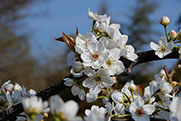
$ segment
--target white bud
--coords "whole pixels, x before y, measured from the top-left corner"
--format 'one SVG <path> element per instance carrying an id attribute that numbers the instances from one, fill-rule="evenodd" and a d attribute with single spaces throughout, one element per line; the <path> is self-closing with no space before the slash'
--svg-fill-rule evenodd
<path id="1" fill-rule="evenodd" d="M 136 90 L 136 85 L 132 83 L 131 83 L 129 87 L 130 90 L 132 91 Z"/>
<path id="2" fill-rule="evenodd" d="M 175 30 L 171 30 L 168 34 L 169 35 L 171 39 L 173 39 L 177 38 L 177 34 Z"/>
<path id="3" fill-rule="evenodd" d="M 163 16 L 160 21 L 160 24 L 166 26 L 169 24 L 170 24 L 170 20 L 167 16 Z"/>

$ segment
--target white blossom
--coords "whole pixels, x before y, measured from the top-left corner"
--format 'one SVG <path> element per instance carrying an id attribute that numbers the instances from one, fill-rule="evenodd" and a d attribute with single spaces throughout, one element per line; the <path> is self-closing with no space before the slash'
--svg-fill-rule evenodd
<path id="1" fill-rule="evenodd" d="M 84 92 L 83 87 L 80 86 L 82 85 L 80 85 L 71 79 L 69 78 L 65 78 L 64 80 L 65 82 L 63 83 L 67 86 L 72 86 L 71 91 L 74 96 L 78 95 L 80 99 L 80 100 L 84 100 L 85 98 L 85 90 Z"/>
<path id="2" fill-rule="evenodd" d="M 100 108 L 97 106 L 93 105 L 91 108 L 91 110 L 87 110 L 89 109 L 85 110 L 86 118 L 85 116 L 85 121 L 105 121 L 106 109 L 102 107 Z"/>
<path id="3" fill-rule="evenodd" d="M 168 40 L 164 37 L 161 37 L 160 41 L 159 39 L 159 45 L 153 42 L 150 43 L 150 47 L 155 51 L 155 55 L 156 55 L 160 58 L 162 58 L 167 55 L 171 53 L 174 46 L 174 45 L 173 41 L 169 42 L 166 41 Z"/>
<path id="4" fill-rule="evenodd" d="M 42 99 L 36 96 L 34 96 L 27 98 L 23 99 L 22 103 L 24 111 L 28 114 L 39 114 L 45 111 L 46 110 L 47 110 L 48 103 L 45 101 L 43 103 Z"/>
<path id="5" fill-rule="evenodd" d="M 108 55 L 108 52 L 106 48 L 105 47 L 104 42 L 100 41 L 99 41 L 95 43 L 89 43 L 87 46 L 88 51 L 84 51 L 81 55 L 81 59 L 83 60 L 83 65 L 85 66 L 89 66 L 87 67 L 91 66 L 93 69 L 97 69 L 100 68 L 103 64 Z"/>
<path id="6" fill-rule="evenodd" d="M 179 96 L 175 97 L 174 97 L 170 105 L 169 104 L 169 108 L 171 112 L 171 118 L 172 120 L 170 121 L 181 121 L 181 104 L 180 106 L 181 102 L 181 97 L 177 97 Z M 173 120 L 174 119 L 176 120 Z"/>
<path id="7" fill-rule="evenodd" d="M 71 67 L 72 67 L 70 72 L 75 76 L 73 77 L 79 77 L 83 75 L 83 65 L 80 61 L 76 59 L 75 54 L 75 53 L 71 51 L 67 56 L 67 65 Z"/>
<path id="8" fill-rule="evenodd" d="M 93 43 L 97 42 L 97 40 L 95 36 L 96 35 L 94 35 L 91 33 L 87 33 L 83 35 L 82 34 L 78 34 L 77 38 L 76 36 L 75 44 L 75 48 L 76 52 L 79 52 L 77 53 L 81 54 L 86 51 L 87 51 L 87 46 L 89 43 Z"/>
<path id="9" fill-rule="evenodd" d="M 137 96 L 133 102 L 131 104 L 129 109 L 130 113 L 131 111 L 132 117 L 135 121 L 150 121 L 149 115 L 150 115 L 155 111 L 155 107 L 153 105 L 149 104 L 144 104 L 144 101 L 142 97 L 141 96 Z"/>
<path id="10" fill-rule="evenodd" d="M 102 15 L 99 15 L 96 13 L 91 12 L 89 8 L 88 10 L 88 14 L 90 18 L 96 21 L 100 22 L 104 22 L 108 19 L 110 19 L 109 16 L 108 18 L 106 14 Z"/>
<path id="11" fill-rule="evenodd" d="M 114 109 L 115 115 L 119 115 L 124 113 L 125 107 L 124 103 L 125 104 L 129 102 L 128 100 L 123 93 L 115 90 L 111 96 L 112 99 L 116 104 Z"/>
<path id="12" fill-rule="evenodd" d="M 119 59 L 120 59 L 120 50 L 117 48 L 113 48 L 115 49 L 111 49 L 109 52 L 109 54 L 104 63 L 103 66 L 104 69 L 107 69 L 110 75 L 114 75 L 117 74 L 117 75 L 121 74 L 124 70 L 125 68 L 123 64 Z"/>
<path id="13" fill-rule="evenodd" d="M 56 116 L 59 116 L 57 117 L 61 120 L 74 121 L 82 121 L 82 119 L 81 118 L 76 116 L 76 115 L 78 111 L 78 105 L 75 101 L 71 100 L 70 100 L 66 102 L 63 101 L 59 96 L 55 95 L 56 96 L 52 96 L 50 99 L 50 109 L 52 114 Z"/>
<path id="14" fill-rule="evenodd" d="M 129 45 L 126 45 L 126 44 L 128 40 L 128 36 L 126 35 L 119 35 L 115 41 L 118 43 L 118 47 L 121 51 L 121 56 L 123 56 L 129 60 L 134 61 L 136 60 L 138 56 L 135 54 L 135 48 L 134 50 L 133 46 Z"/>
<path id="15" fill-rule="evenodd" d="M 100 88 L 107 88 L 113 85 L 114 83 L 114 81 L 112 77 L 110 77 L 110 76 L 106 70 L 101 68 L 97 71 L 95 71 L 90 68 L 86 68 L 84 72 L 88 77 L 83 81 L 83 86 L 89 88 L 95 88 L 97 86 Z"/>
<path id="16" fill-rule="evenodd" d="M 159 80 L 154 81 L 154 80 L 150 82 L 150 87 L 151 95 L 152 95 L 157 92 L 157 94 L 161 100 L 162 101 L 156 103 L 160 103 L 162 104 L 158 106 L 164 106 L 164 107 L 170 104 L 170 100 L 171 96 L 169 93 L 172 91 L 172 87 L 171 84 L 166 81 L 164 77 L 163 77 Z"/>
<path id="17" fill-rule="evenodd" d="M 89 91 L 86 95 L 86 101 L 90 103 L 91 102 L 96 101 L 98 97 L 98 95 L 101 91 L 101 88 L 97 85 L 96 87 L 89 89 Z"/>

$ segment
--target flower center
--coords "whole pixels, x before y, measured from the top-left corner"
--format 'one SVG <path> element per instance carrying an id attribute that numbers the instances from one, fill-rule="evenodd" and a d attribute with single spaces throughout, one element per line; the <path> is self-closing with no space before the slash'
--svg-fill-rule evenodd
<path id="1" fill-rule="evenodd" d="M 101 77 L 99 76 L 97 76 L 94 78 L 96 82 L 100 82 L 101 81 Z"/>
<path id="2" fill-rule="evenodd" d="M 142 108 L 137 108 L 136 111 L 136 115 L 138 116 L 142 116 L 144 113 Z"/>
<path id="3" fill-rule="evenodd" d="M 60 120 L 61 121 L 67 121 L 69 120 L 65 117 L 64 112 L 59 112 L 61 113 L 54 115 L 57 116 Z"/>
<path id="4" fill-rule="evenodd" d="M 92 54 L 93 61 L 97 61 L 99 59 L 100 55 L 98 52 L 94 52 L 96 53 Z"/>
<path id="5" fill-rule="evenodd" d="M 112 65 L 112 61 L 109 59 L 108 58 L 105 62 L 107 66 L 111 66 Z"/>
<path id="6" fill-rule="evenodd" d="M 165 52 L 166 51 L 166 47 L 165 46 L 161 46 L 160 50 L 162 51 L 160 52 Z"/>

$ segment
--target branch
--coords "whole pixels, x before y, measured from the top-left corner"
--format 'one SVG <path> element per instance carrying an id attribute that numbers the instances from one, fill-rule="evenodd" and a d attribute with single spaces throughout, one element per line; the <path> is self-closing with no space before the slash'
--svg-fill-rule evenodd
<path id="1" fill-rule="evenodd" d="M 137 53 L 138 57 L 137 61 L 135 62 L 130 61 L 125 58 L 121 58 L 120 60 L 124 63 L 126 69 L 125 73 L 122 74 L 125 75 L 130 73 L 132 68 L 137 65 L 139 64 L 148 62 L 153 61 L 167 59 L 179 59 L 179 56 L 178 49 L 174 49 L 173 52 L 163 58 L 159 58 L 156 54 L 155 56 L 155 51 L 151 50 L 152 51 L 148 51 Z M 48 89 L 42 90 L 39 94 L 38 92 L 37 96 L 42 98 L 42 100 L 46 100 L 53 95 L 57 94 L 62 91 L 66 88 L 68 88 L 64 85 L 64 81 L 62 80 L 47 88 Z M 23 108 L 21 103 L 19 104 L 18 104 L 9 108 L 10 109 L 3 110 L 5 111 L 0 112 L 0 121 L 13 120 L 16 116 L 22 112 L 23 112 Z M 66 78 L 71 78 L 74 76 L 70 75 Z M 161 120 L 164 121 L 166 120 Z"/>

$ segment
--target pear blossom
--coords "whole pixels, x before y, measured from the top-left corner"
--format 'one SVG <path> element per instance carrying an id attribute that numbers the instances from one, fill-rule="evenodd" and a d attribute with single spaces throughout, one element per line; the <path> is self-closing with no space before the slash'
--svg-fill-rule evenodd
<path id="1" fill-rule="evenodd" d="M 155 101 L 155 97 L 153 96 L 151 95 L 153 95 L 151 91 L 150 86 L 148 86 L 144 88 L 144 93 L 143 98 L 144 100 L 148 100 L 149 98 L 149 102 L 152 103 Z M 151 96 L 152 96 L 152 97 L 151 98 Z"/>
<path id="2" fill-rule="evenodd" d="M 117 75 L 121 74 L 124 70 L 125 68 L 123 64 L 119 59 L 120 59 L 120 50 L 117 48 L 113 48 L 115 49 L 111 49 L 109 52 L 109 54 L 105 61 L 103 65 L 103 68 L 108 70 L 108 72 L 110 75 L 114 75 L 117 74 Z"/>
<path id="3" fill-rule="evenodd" d="M 111 96 L 112 100 L 116 103 L 114 110 L 116 116 L 117 115 L 123 114 L 126 107 L 127 106 L 123 105 L 129 103 L 128 99 L 125 97 L 124 93 L 120 92 L 115 90 Z"/>
<path id="4" fill-rule="evenodd" d="M 105 119 L 106 111 L 106 109 L 102 107 L 100 108 L 97 106 L 93 105 L 91 108 L 91 110 L 87 110 L 89 109 L 85 110 L 86 118 L 85 116 L 85 121 L 105 121 L 106 117 Z"/>
<path id="5" fill-rule="evenodd" d="M 120 103 L 121 102 L 125 103 L 129 103 L 129 100 L 132 101 L 132 99 L 133 101 L 132 96 L 137 96 L 135 95 L 130 91 L 134 91 L 132 89 L 132 87 L 135 87 L 135 83 L 134 85 L 133 81 L 130 82 L 127 82 L 123 87 L 121 91 L 122 92 L 120 92 L 116 90 L 113 92 L 111 96 L 113 101 L 116 103 Z M 130 99 L 127 99 L 128 98 Z"/>
<path id="6" fill-rule="evenodd" d="M 43 103 L 42 99 L 36 96 L 34 96 L 27 98 L 23 99 L 22 103 L 24 111 L 28 114 L 39 114 L 45 111 L 46 109 L 47 111 L 48 103 L 49 102 L 44 101 Z"/>
<path id="7" fill-rule="evenodd" d="M 141 96 L 137 96 L 133 102 L 131 104 L 129 108 L 130 113 L 131 111 L 132 117 L 135 121 L 150 121 L 150 120 L 149 116 L 155 111 L 155 107 L 153 105 L 149 104 L 144 104 L 144 101 L 142 97 Z"/>
<path id="8" fill-rule="evenodd" d="M 8 107 L 12 107 L 10 106 L 15 105 L 22 102 L 23 98 L 31 96 L 37 93 L 34 90 L 30 92 L 26 92 L 26 90 L 24 86 L 21 87 L 17 82 L 15 85 L 11 84 L 11 81 L 9 80 L 3 84 L 0 89 L 0 90 L 2 97 L 5 97 L 1 99 L 4 99 L 2 100 L 4 104 L 8 103 Z"/>
<path id="9" fill-rule="evenodd" d="M 98 95 L 101 91 L 101 89 L 98 85 L 94 88 L 89 89 L 89 91 L 86 95 L 86 101 L 89 103 L 97 100 L 98 96 Z"/>
<path id="10" fill-rule="evenodd" d="M 153 42 L 150 43 L 150 47 L 155 51 L 155 55 L 156 55 L 160 58 L 162 58 L 167 55 L 171 53 L 174 46 L 174 45 L 173 41 L 167 42 L 167 39 L 165 37 L 161 37 L 161 39 L 159 41 L 159 45 Z"/>
<path id="11" fill-rule="evenodd" d="M 83 75 L 83 70 L 84 72 L 83 68 L 83 64 L 78 60 L 77 59 L 75 53 L 71 51 L 67 56 L 67 65 L 71 67 L 72 67 L 70 71 L 74 76 L 75 77 L 79 77 Z"/>
<path id="12" fill-rule="evenodd" d="M 86 68 L 84 72 L 86 76 L 87 75 L 88 76 L 83 82 L 83 86 L 89 88 L 95 88 L 97 86 L 100 88 L 107 88 L 113 85 L 114 84 L 114 80 L 108 73 L 105 69 L 100 68 L 99 70 L 95 71 L 90 68 Z"/>
<path id="13" fill-rule="evenodd" d="M 83 60 L 83 65 L 85 66 L 89 66 L 87 67 L 91 66 L 93 69 L 97 69 L 100 68 L 103 64 L 108 55 L 108 51 L 105 47 L 104 42 L 100 41 L 99 41 L 95 43 L 89 43 L 87 46 L 88 51 L 83 52 L 81 55 L 81 59 Z"/>
<path id="14" fill-rule="evenodd" d="M 8 80 L 8 81 L 4 83 L 1 87 L 1 90 L 4 91 L 12 91 L 14 86 L 13 85 L 12 83 L 11 85 L 11 80 Z"/>
<path id="15" fill-rule="evenodd" d="M 129 45 L 126 45 L 126 44 L 128 40 L 128 36 L 126 35 L 119 35 L 117 39 L 115 40 L 118 44 L 118 47 L 121 51 L 121 56 L 122 56 L 128 59 L 128 60 L 135 61 L 137 58 L 138 57 L 135 53 L 135 48 L 134 50 L 133 46 Z"/>
<path id="16" fill-rule="evenodd" d="M 85 98 L 85 92 L 81 86 L 82 85 L 80 85 L 71 79 L 69 78 L 65 78 L 64 80 L 65 82 L 63 83 L 67 86 L 72 86 L 71 91 L 74 96 L 78 95 L 80 99 L 80 100 L 84 100 Z"/>
<path id="17" fill-rule="evenodd" d="M 162 80 L 163 77 L 166 81 L 167 79 L 167 77 L 165 72 L 162 68 L 159 74 L 155 74 L 154 77 L 156 81 L 158 81 Z"/>
<path id="18" fill-rule="evenodd" d="M 77 53 L 81 54 L 86 51 L 89 51 L 87 49 L 87 45 L 90 43 L 96 43 L 97 41 L 96 37 L 94 37 L 96 36 L 91 33 L 87 33 L 83 35 L 79 33 L 77 37 L 76 36 L 75 45 L 75 49 Z"/>
<path id="19" fill-rule="evenodd" d="M 172 91 L 172 87 L 171 84 L 166 81 L 164 77 L 160 80 L 156 81 L 154 81 L 150 82 L 150 87 L 151 95 L 155 94 L 157 91 L 157 94 L 161 100 L 161 102 L 159 102 L 163 105 L 162 106 L 166 106 L 170 104 L 170 99 L 171 97 L 169 93 Z M 158 105 L 160 106 L 162 105 Z"/>
<path id="20" fill-rule="evenodd" d="M 171 120 L 172 121 L 181 121 L 181 104 L 180 106 L 181 101 L 181 97 L 175 96 L 177 97 L 174 97 L 170 105 L 169 104 L 169 108 L 171 112 L 171 118 L 170 116 Z"/>
<path id="21" fill-rule="evenodd" d="M 90 18 L 96 21 L 100 22 L 104 22 L 108 19 L 110 19 L 110 18 L 109 16 L 108 18 L 106 14 L 102 15 L 98 15 L 97 13 L 94 13 L 90 11 L 90 7 L 88 10 L 88 14 Z"/>
<path id="22" fill-rule="evenodd" d="M 55 116 L 53 117 L 60 119 L 58 120 L 74 121 L 82 121 L 82 119 L 81 118 L 76 116 L 76 115 L 78 111 L 78 104 L 74 101 L 72 100 L 65 102 L 57 95 L 53 96 L 50 99 L 50 107 L 51 113 Z"/>

